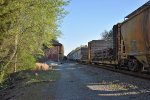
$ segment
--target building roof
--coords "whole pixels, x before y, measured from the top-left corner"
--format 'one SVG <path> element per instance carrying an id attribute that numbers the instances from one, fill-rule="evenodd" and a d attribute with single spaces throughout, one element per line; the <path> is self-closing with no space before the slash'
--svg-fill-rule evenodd
<path id="1" fill-rule="evenodd" d="M 52 46 L 64 46 L 56 40 L 52 40 L 52 42 L 51 40 Z M 49 49 L 51 47 L 49 47 L 44 44 L 43 45 L 43 49 Z"/>
<path id="2" fill-rule="evenodd" d="M 53 40 L 52 43 L 53 46 L 62 46 L 62 44 L 55 40 Z"/>
<path id="3" fill-rule="evenodd" d="M 150 7 L 150 0 L 149 1 L 134 11 L 125 17 L 126 18 L 130 18 L 135 15 L 139 12 L 148 7 Z"/>

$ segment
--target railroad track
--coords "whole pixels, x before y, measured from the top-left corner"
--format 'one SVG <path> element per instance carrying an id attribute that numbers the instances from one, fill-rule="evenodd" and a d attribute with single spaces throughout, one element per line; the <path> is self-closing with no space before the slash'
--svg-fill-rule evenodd
<path id="1" fill-rule="evenodd" d="M 115 72 L 121 73 L 126 75 L 130 75 L 130 76 L 138 77 L 139 78 L 150 80 L 150 75 L 144 73 L 131 72 L 131 71 L 127 71 L 127 70 L 116 69 L 114 66 L 111 65 L 104 65 L 104 64 L 101 64 L 101 65 L 95 65 L 95 64 L 86 64 L 86 65 L 94 66 L 94 67 L 103 68 L 103 69 L 109 70 Z M 83 63 L 82 63 L 83 64 Z M 84 64 L 85 64 L 85 63 Z"/>

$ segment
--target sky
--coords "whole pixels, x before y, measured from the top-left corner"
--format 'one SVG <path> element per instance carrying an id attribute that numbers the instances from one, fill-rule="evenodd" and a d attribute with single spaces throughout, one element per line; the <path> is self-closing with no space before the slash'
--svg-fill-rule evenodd
<path id="1" fill-rule="evenodd" d="M 94 40 L 101 39 L 101 33 L 105 31 L 103 30 L 108 30 L 112 29 L 113 25 L 118 24 L 116 23 L 124 21 L 124 17 L 126 16 L 141 6 L 149 0 L 71 0 L 70 3 L 65 9 L 69 12 L 63 20 L 62 25 L 61 23 L 60 30 L 61 30 L 63 34 L 59 37 L 58 41 L 64 45 L 64 54 L 66 55 L 74 49 L 82 45 L 87 45 L 89 41 Z"/>

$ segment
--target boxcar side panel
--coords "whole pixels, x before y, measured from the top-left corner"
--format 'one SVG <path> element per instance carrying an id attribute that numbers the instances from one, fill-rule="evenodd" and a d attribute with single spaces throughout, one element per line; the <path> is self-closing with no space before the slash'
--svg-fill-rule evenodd
<path id="1" fill-rule="evenodd" d="M 150 65 L 149 59 L 150 60 L 149 56 L 150 54 L 150 6 L 148 7 L 144 10 L 138 14 L 131 18 L 130 18 L 122 23 L 121 28 L 121 34 L 122 34 L 125 46 L 125 50 L 128 56 L 129 55 L 134 56 L 141 62 L 147 64 L 147 65 L 145 66 Z"/>

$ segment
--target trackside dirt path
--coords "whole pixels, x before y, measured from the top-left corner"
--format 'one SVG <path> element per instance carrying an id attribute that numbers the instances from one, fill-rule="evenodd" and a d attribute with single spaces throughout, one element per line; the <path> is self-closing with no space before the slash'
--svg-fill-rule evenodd
<path id="1" fill-rule="evenodd" d="M 8 99 L 6 100 L 149 100 L 150 96 L 150 81 L 129 76 L 118 73 L 117 73 L 102 69 L 93 67 L 92 66 L 82 65 L 74 63 L 65 63 L 55 68 L 54 70 L 58 72 L 60 76 L 57 81 L 53 82 L 46 81 L 29 85 L 25 87 L 23 87 L 19 89 L 13 89 L 7 94 L 12 98 Z M 15 96 L 13 95 L 16 94 Z"/>
<path id="2" fill-rule="evenodd" d="M 60 78 L 56 83 L 51 86 L 51 90 L 53 90 L 55 100 L 149 100 L 150 96 L 150 81 L 137 78 L 125 75 L 118 73 L 113 72 L 98 68 L 94 68 L 91 66 L 83 65 L 72 63 L 66 63 L 56 69 L 57 70 L 60 72 Z"/>

